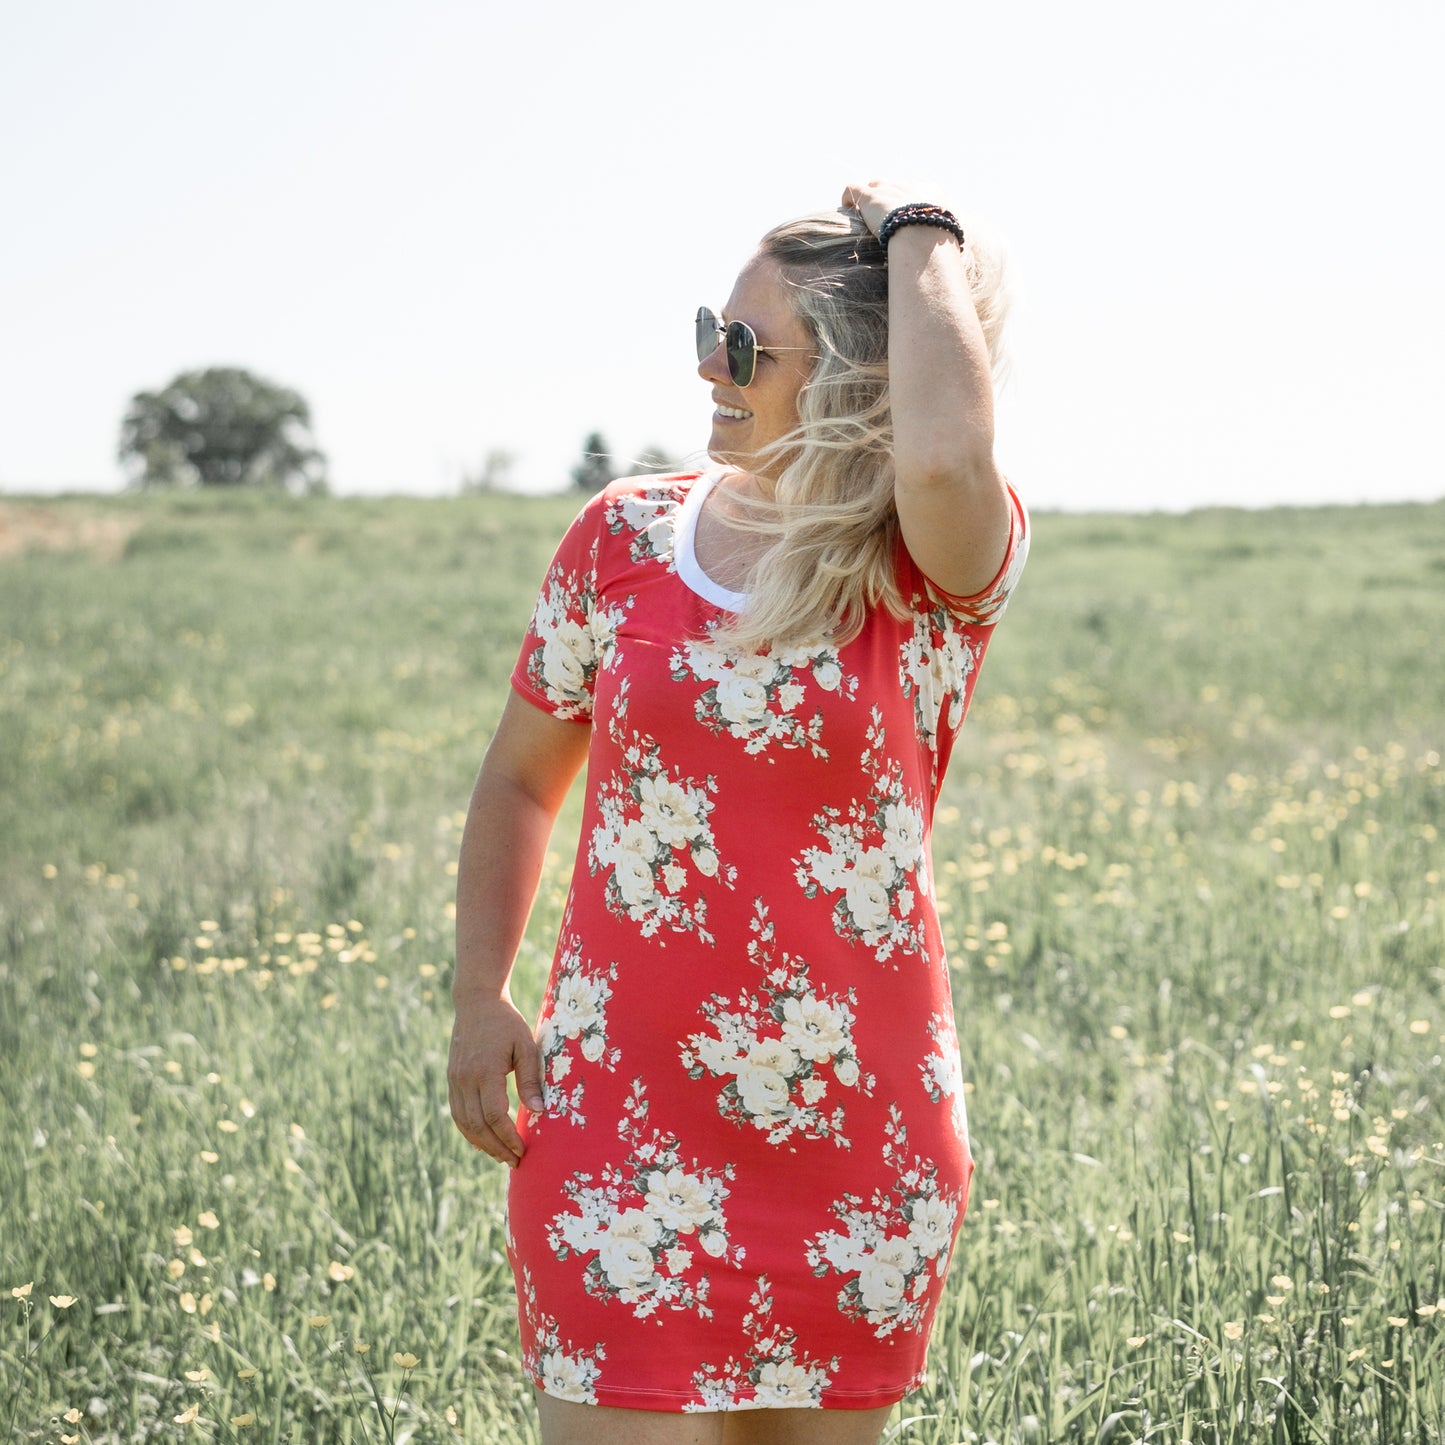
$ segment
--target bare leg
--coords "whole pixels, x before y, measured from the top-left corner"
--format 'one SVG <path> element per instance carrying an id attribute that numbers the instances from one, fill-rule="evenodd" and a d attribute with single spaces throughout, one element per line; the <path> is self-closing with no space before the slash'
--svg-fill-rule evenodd
<path id="1" fill-rule="evenodd" d="M 565 1402 L 535 1391 L 543 1445 L 722 1445 L 725 1415 L 717 1413 L 683 1413 L 602 1407 Z"/>
<path id="2" fill-rule="evenodd" d="M 767 1409 L 731 1412 L 724 1417 L 723 1445 L 877 1445 L 891 1413 L 891 1407 L 870 1410 L 816 1409 Z"/>
<path id="3" fill-rule="evenodd" d="M 537 1390 L 536 1397 L 543 1445 L 877 1445 L 891 1413 L 891 1407 L 869 1410 L 768 1409 L 726 1412 L 682 1413 L 591 1406 L 560 1401 Z"/>

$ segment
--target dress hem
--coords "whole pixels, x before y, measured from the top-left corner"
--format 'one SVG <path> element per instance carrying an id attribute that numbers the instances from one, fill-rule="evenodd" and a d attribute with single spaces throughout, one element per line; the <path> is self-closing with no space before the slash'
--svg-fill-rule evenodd
<path id="1" fill-rule="evenodd" d="M 768 1410 L 797 1410 L 810 1412 L 831 1410 L 862 1410 L 890 1408 L 921 1386 L 921 1379 L 903 1386 L 856 1392 L 830 1390 L 819 1402 L 804 1404 L 767 1404 L 751 1400 L 742 1400 L 719 1406 L 709 1406 L 698 1402 L 696 1394 L 653 1390 L 632 1390 L 618 1386 L 596 1389 L 594 1399 L 583 1402 L 547 1390 L 541 1382 L 531 1379 L 531 1384 L 541 1393 L 564 1403 L 582 1403 L 603 1408 L 617 1408 L 659 1413 L 686 1414 L 719 1414 Z"/>

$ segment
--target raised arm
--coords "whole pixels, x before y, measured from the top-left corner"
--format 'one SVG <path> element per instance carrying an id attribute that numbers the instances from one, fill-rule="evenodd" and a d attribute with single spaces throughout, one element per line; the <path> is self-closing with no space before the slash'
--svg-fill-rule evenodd
<path id="1" fill-rule="evenodd" d="M 506 1077 L 515 1072 L 518 1096 L 533 1113 L 544 1107 L 540 1060 L 530 1026 L 510 1001 L 509 979 L 538 884 L 551 829 L 571 783 L 585 760 L 591 731 L 586 726 L 555 719 L 511 693 L 473 789 L 458 862 L 455 972 L 452 993 L 456 1013 L 448 1068 L 451 1113 L 459 1130 L 474 1146 L 510 1166 L 519 1162 L 524 1148 L 509 1110 Z"/>
<path id="2" fill-rule="evenodd" d="M 994 462 L 993 386 L 988 351 L 972 298 L 961 247 L 949 231 L 915 224 L 897 229 L 889 243 L 889 386 L 895 438 L 895 494 L 904 543 L 919 568 L 945 592 L 967 597 L 987 587 L 997 574 L 1008 544 L 1011 502 Z M 858 210 L 875 235 L 890 209 L 923 198 L 891 182 L 872 181 L 845 189 L 843 206 Z"/>

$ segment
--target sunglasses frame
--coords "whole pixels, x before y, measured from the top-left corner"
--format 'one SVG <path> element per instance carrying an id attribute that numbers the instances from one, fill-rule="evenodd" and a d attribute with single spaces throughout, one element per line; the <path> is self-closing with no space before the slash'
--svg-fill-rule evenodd
<path id="1" fill-rule="evenodd" d="M 695 316 L 696 349 L 699 363 L 705 362 L 720 345 L 724 346 L 730 380 L 740 389 L 745 389 L 755 379 L 757 356 L 760 350 L 755 332 L 744 322 L 737 320 L 725 323 L 708 306 L 701 306 Z"/>

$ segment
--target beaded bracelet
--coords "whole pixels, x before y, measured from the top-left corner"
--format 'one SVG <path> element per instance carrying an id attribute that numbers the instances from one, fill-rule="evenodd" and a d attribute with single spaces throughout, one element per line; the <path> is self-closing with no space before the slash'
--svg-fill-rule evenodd
<path id="1" fill-rule="evenodd" d="M 965 244 L 965 234 L 962 226 L 952 212 L 931 203 L 915 202 L 898 206 L 886 214 L 877 232 L 877 240 L 885 250 L 894 233 L 902 227 L 912 225 L 924 225 L 942 228 L 955 237 L 961 249 Z"/>

